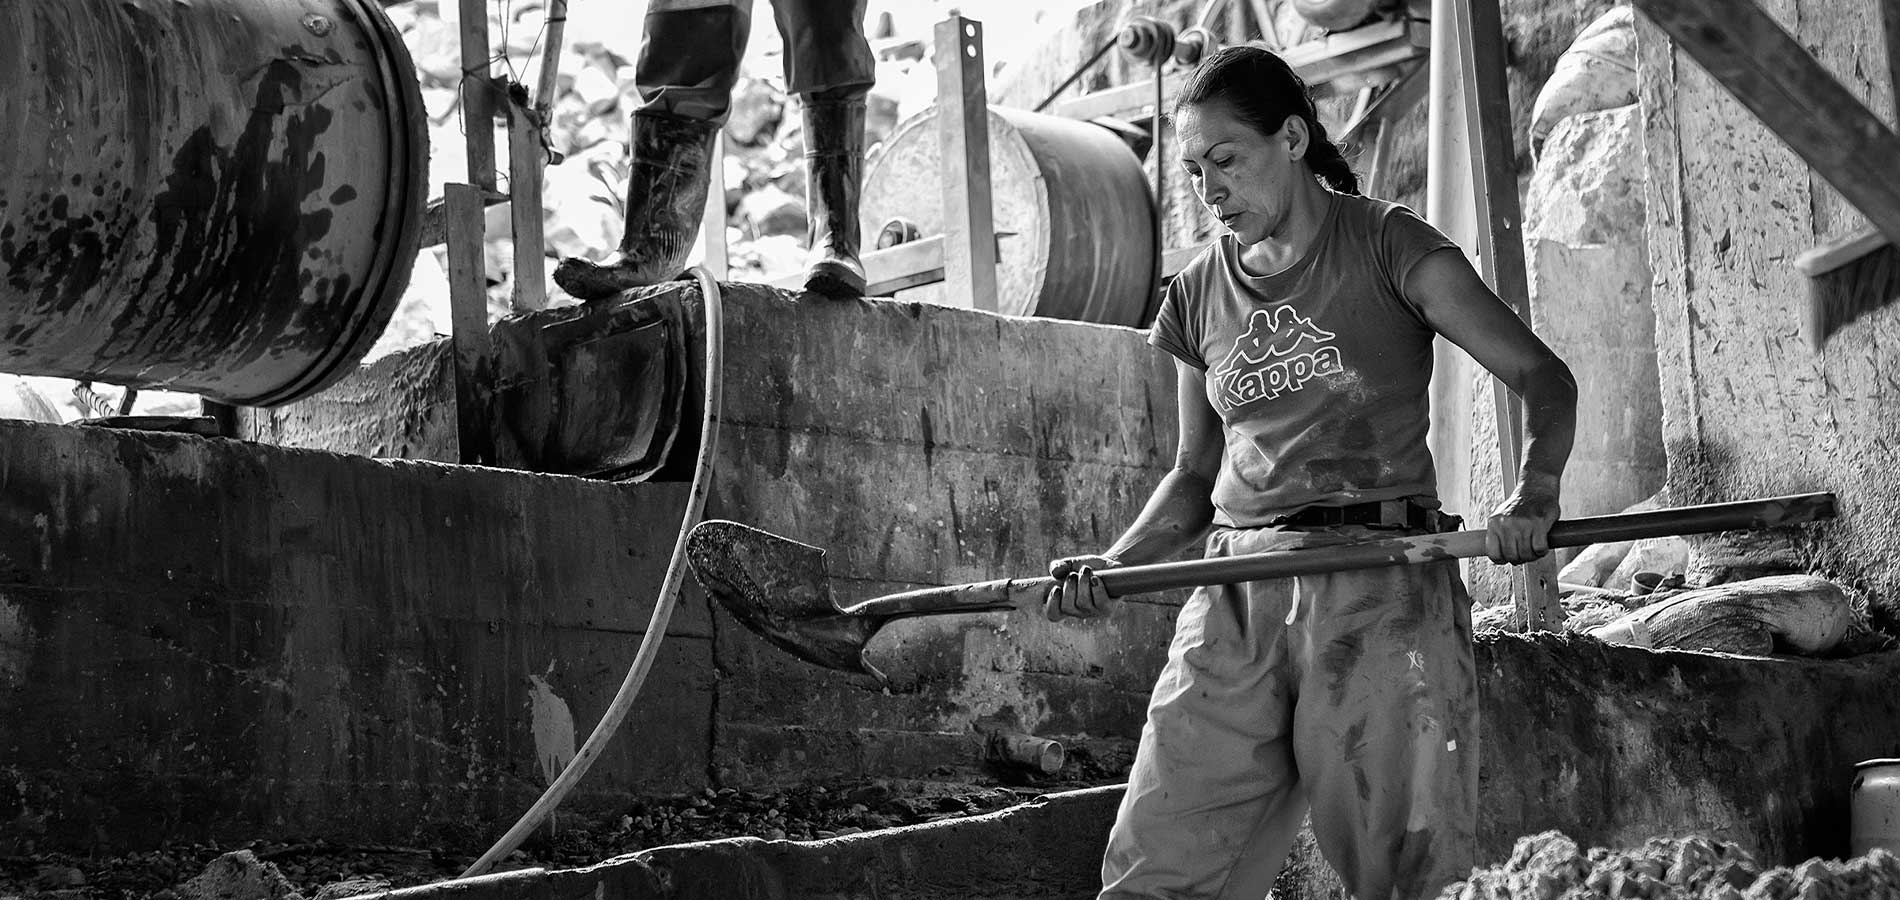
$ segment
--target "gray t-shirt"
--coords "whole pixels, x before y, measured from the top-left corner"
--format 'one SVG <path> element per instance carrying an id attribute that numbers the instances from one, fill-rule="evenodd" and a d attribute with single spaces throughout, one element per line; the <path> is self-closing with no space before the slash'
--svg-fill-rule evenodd
<path id="1" fill-rule="evenodd" d="M 1224 233 L 1169 284 L 1148 341 L 1206 373 L 1206 396 L 1225 424 L 1226 451 L 1213 492 L 1217 524 L 1252 528 L 1308 505 L 1342 505 L 1412 496 L 1435 506 L 1435 472 L 1427 444 L 1433 331 L 1401 291 L 1407 272 L 1428 253 L 1458 246 L 1404 206 L 1353 195 L 1335 194 L 1312 247 L 1302 259 L 1283 271 L 1265 276 L 1248 275 L 1240 266 L 1238 241 Z"/>

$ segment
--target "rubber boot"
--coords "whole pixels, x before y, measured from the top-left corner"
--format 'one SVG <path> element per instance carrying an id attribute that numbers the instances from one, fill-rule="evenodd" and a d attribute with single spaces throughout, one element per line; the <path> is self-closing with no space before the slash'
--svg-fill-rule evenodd
<path id="1" fill-rule="evenodd" d="M 817 93 L 805 97 L 802 112 L 807 168 L 807 203 L 810 226 L 810 252 L 806 290 L 841 300 L 864 296 L 867 281 L 859 255 L 861 240 L 859 213 L 866 114 L 863 90 Z"/>
<path id="2" fill-rule="evenodd" d="M 637 113 L 632 118 L 629 143 L 629 167 L 625 225 L 618 255 L 600 263 L 580 258 L 566 258 L 555 268 L 554 281 L 569 294 L 584 301 L 612 296 L 631 289 L 677 278 L 694 243 L 704 214 L 711 175 L 709 165 L 719 124 L 694 119 Z"/>

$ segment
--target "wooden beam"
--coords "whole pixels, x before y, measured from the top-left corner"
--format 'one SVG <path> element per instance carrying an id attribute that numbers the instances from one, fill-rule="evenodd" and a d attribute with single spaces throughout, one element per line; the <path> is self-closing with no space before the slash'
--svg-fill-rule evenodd
<path id="1" fill-rule="evenodd" d="M 1427 65 L 1415 64 L 1406 69 L 1405 73 L 1392 83 L 1358 116 L 1349 121 L 1338 136 L 1338 141 L 1349 142 L 1357 140 L 1365 129 L 1375 127 L 1380 123 L 1394 123 L 1417 107 L 1427 94 L 1429 83 Z"/>
<path id="2" fill-rule="evenodd" d="M 547 285 L 543 201 L 543 185 L 546 157 L 540 117 L 525 104 L 526 96 L 508 98 L 508 119 L 513 291 L 510 305 L 515 312 L 536 311 L 547 307 Z"/>
<path id="3" fill-rule="evenodd" d="M 891 247 L 867 252 L 861 258 L 867 277 L 866 296 L 891 296 L 903 289 L 945 281 L 945 241 L 942 235 L 934 235 Z M 795 291 L 803 286 L 806 274 L 803 270 L 774 279 L 773 286 Z"/>
<path id="4" fill-rule="evenodd" d="M 1371 72 L 1421 57 L 1425 53 L 1407 37 L 1403 23 L 1388 22 L 1333 35 L 1285 49 L 1283 57 L 1319 95 L 1329 92 L 1331 82 L 1350 76 Z M 1065 117 L 1086 120 L 1102 116 L 1126 117 L 1131 113 L 1147 109 L 1154 103 L 1154 90 L 1147 80 L 1099 91 L 1053 104 L 1051 112 Z M 1163 102 L 1173 97 L 1185 82 L 1188 73 L 1175 69 L 1164 78 Z"/>
<path id="5" fill-rule="evenodd" d="M 488 31 L 487 0 L 458 0 L 461 63 L 462 67 L 461 96 L 464 124 L 468 182 L 487 191 L 495 191 L 497 187 L 495 146 L 493 135 L 495 112 L 490 74 L 492 53 Z"/>
<path id="6" fill-rule="evenodd" d="M 1900 158 L 1900 138 L 1753 0 L 1634 0 L 1633 5 L 1667 33 L 1688 55 L 1892 241 L 1900 241 L 1900 172 L 1894 165 Z"/>
<path id="7" fill-rule="evenodd" d="M 445 208 L 448 231 L 448 270 L 451 310 L 451 326 L 456 386 L 456 414 L 460 461 L 467 465 L 488 462 L 493 455 L 489 442 L 487 388 L 494 357 L 489 339 L 482 192 L 472 185 L 452 183 L 445 185 Z"/>
<path id="8" fill-rule="evenodd" d="M 1454 0 L 1461 41 L 1459 64 L 1465 68 L 1465 121 L 1471 137 L 1480 240 L 1485 279 L 1528 326 L 1531 322 L 1530 280 L 1524 268 L 1524 212 L 1518 201 L 1518 167 L 1511 137 L 1511 93 L 1505 72 L 1505 27 L 1498 0 Z M 1512 601 L 1526 630 L 1556 630 L 1564 625 L 1564 606 L 1558 603 L 1555 556 L 1511 568 Z M 1492 402 L 1497 412 L 1497 469 L 1506 497 L 1518 486 L 1518 469 L 1524 462 L 1524 401 L 1496 378 L 1492 378 Z"/>
<path id="9" fill-rule="evenodd" d="M 967 297 L 974 309 L 993 311 L 998 309 L 991 175 L 989 153 L 989 127 L 981 24 L 961 16 L 951 16 L 936 25 L 934 54 L 937 80 L 937 122 L 942 164 L 945 274 L 949 297 L 954 301 Z"/>
<path id="10" fill-rule="evenodd" d="M 730 258 L 727 243 L 727 227 L 728 223 L 724 177 L 725 135 L 722 127 L 715 135 L 708 162 L 710 182 L 700 230 L 702 265 L 715 281 L 722 281 L 728 278 L 730 270 Z"/>

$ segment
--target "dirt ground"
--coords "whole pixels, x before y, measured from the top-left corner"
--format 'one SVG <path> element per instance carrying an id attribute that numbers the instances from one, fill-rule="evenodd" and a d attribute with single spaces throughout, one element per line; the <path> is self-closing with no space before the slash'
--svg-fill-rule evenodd
<path id="1" fill-rule="evenodd" d="M 708 789 L 698 794 L 635 801 L 617 818 L 580 825 L 557 813 L 553 828 L 543 827 L 498 869 L 577 867 L 657 846 L 738 836 L 806 840 L 993 812 L 1051 792 L 1119 782 L 1119 773 L 1097 766 L 1072 766 L 1059 777 L 1030 784 L 874 781 L 850 784 L 813 785 L 773 792 Z M 225 853 L 247 849 L 276 868 L 302 898 L 334 900 L 347 889 L 338 883 L 357 880 L 347 892 L 409 886 L 456 877 L 505 830 L 505 823 L 492 834 L 441 834 L 432 846 L 400 846 L 324 841 L 261 841 L 227 844 L 177 843 L 151 851 L 103 857 L 50 853 L 0 858 L 0 900 L 109 900 L 181 897 L 176 888 Z"/>

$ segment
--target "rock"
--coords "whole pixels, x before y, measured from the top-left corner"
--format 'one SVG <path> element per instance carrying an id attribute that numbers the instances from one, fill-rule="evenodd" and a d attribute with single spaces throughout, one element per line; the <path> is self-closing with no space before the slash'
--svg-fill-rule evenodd
<path id="1" fill-rule="evenodd" d="M 211 862 L 200 874 L 173 889 L 180 900 L 304 900 L 274 864 L 260 860 L 248 849 L 224 854 Z"/>
<path id="2" fill-rule="evenodd" d="M 75 867 L 62 865 L 41 866 L 34 879 L 34 884 L 41 888 L 51 890 L 61 890 L 82 887 L 87 884 L 87 878 L 81 870 Z"/>
<path id="3" fill-rule="evenodd" d="M 774 186 L 770 186 L 743 197 L 739 205 L 739 218 L 748 234 L 755 238 L 776 235 L 791 235 L 803 239 L 807 230 L 807 210 L 802 200 Z"/>
<path id="4" fill-rule="evenodd" d="M 459 34 L 454 26 L 433 15 L 417 15 L 403 36 L 424 83 L 429 85 L 453 87 L 459 83 L 461 70 Z"/>
<path id="5" fill-rule="evenodd" d="M 53 400 L 23 376 L 7 374 L 0 376 L 0 418 L 59 424 L 63 420 Z"/>
<path id="6" fill-rule="evenodd" d="M 599 65 L 589 65 L 575 74 L 574 90 L 586 104 L 591 115 L 602 115 L 618 106 L 621 92 L 620 87 L 614 76 Z"/>
<path id="7" fill-rule="evenodd" d="M 387 879 L 364 876 L 357 876 L 323 886 L 311 900 L 340 900 L 351 897 L 390 890 L 393 885 Z"/>
<path id="8" fill-rule="evenodd" d="M 1643 246 L 1646 209 L 1644 195 L 1647 173 L 1643 157 L 1641 108 L 1634 103 L 1566 118 L 1550 135 L 1532 175 L 1525 197 L 1525 228 L 1527 235 L 1576 247 L 1622 243 Z"/>
<path id="9" fill-rule="evenodd" d="M 794 104 L 789 102 L 785 94 L 770 82 L 760 78 L 745 78 L 734 88 L 729 117 L 723 129 L 730 146 L 756 147 L 770 141 L 777 133 L 782 119 L 794 111 Z"/>
<path id="10" fill-rule="evenodd" d="M 1562 119 L 1573 115 L 1636 103 L 1638 83 L 1635 61 L 1635 38 L 1632 7 L 1621 5 L 1610 9 L 1584 28 L 1570 46 L 1558 59 L 1554 69 L 1533 103 L 1529 133 L 1533 154 L 1540 154 L 1544 140 Z"/>

